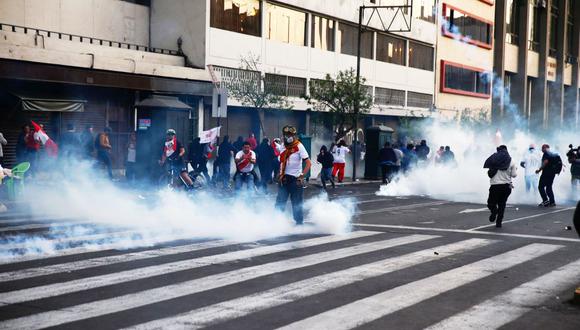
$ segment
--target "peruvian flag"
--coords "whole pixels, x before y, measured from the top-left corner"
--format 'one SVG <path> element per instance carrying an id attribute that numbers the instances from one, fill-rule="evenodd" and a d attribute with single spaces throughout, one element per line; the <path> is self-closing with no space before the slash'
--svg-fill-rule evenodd
<path id="1" fill-rule="evenodd" d="M 58 153 L 58 147 L 56 143 L 51 139 L 41 127 L 40 125 L 35 122 L 31 120 L 31 122 L 35 132 L 35 138 L 38 138 L 46 150 L 48 155 L 52 157 L 56 157 Z"/>

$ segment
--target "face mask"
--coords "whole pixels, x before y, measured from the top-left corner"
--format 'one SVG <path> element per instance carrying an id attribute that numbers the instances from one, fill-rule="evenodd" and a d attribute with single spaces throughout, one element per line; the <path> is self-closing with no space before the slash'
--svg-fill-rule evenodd
<path id="1" fill-rule="evenodd" d="M 294 137 L 290 136 L 288 137 L 284 137 L 285 142 L 286 144 L 290 144 L 294 142 Z"/>

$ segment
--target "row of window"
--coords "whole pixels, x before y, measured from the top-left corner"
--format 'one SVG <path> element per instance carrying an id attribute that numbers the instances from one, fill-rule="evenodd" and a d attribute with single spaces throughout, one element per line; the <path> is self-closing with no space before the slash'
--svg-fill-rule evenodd
<path id="1" fill-rule="evenodd" d="M 485 98 L 489 98 L 491 94 L 491 73 L 484 70 L 445 61 L 441 61 L 441 92 L 464 95 Z"/>
<path id="2" fill-rule="evenodd" d="M 211 0 L 210 19 L 210 26 L 212 27 L 255 36 L 261 36 L 260 20 L 262 9 L 259 0 Z M 264 35 L 269 39 L 299 46 L 307 46 L 308 20 L 307 13 L 270 3 L 265 3 L 266 18 L 264 22 Z M 383 34 L 377 32 L 376 53 L 376 60 L 384 62 L 432 71 L 434 66 L 434 49 L 429 46 Z M 343 54 L 356 56 L 358 48 L 358 30 L 357 26 L 344 23 L 337 24 L 337 21 L 324 17 L 312 15 L 310 26 L 311 39 L 310 43 L 311 47 L 329 51 L 339 51 Z M 361 36 L 361 57 L 373 60 L 374 48 L 374 31 L 364 31 Z M 431 6 L 431 0 L 429 0 L 426 7 Z M 337 39 L 339 44 L 335 45 Z M 338 45 L 341 49 L 336 49 Z"/>
<path id="3" fill-rule="evenodd" d="M 506 42 L 517 45 L 519 41 L 522 6 L 528 6 L 528 50 L 539 51 L 541 33 L 540 16 L 543 8 L 537 0 L 530 0 L 526 1 L 516 0 L 507 0 L 506 7 L 507 11 L 506 20 Z M 557 30 L 560 18 L 560 10 L 558 1 L 552 1 L 550 11 L 550 37 L 549 44 L 551 56 L 555 56 L 558 41 L 561 36 L 558 35 Z M 574 22 L 573 15 L 577 1 L 571 0 L 566 0 L 566 6 L 568 10 L 568 15 L 566 19 L 566 32 L 567 36 L 566 53 L 570 54 L 573 47 L 573 42 Z"/>
<path id="4" fill-rule="evenodd" d="M 374 87 L 374 103 L 381 105 L 399 106 L 404 107 L 406 105 L 410 107 L 425 108 L 430 108 L 433 102 L 433 98 L 431 94 L 422 93 L 377 87 Z M 266 73 L 264 83 L 265 90 L 274 94 L 292 97 L 305 97 L 307 89 L 307 78 L 289 76 L 277 74 Z M 224 85 L 229 87 L 235 84 L 242 84 L 249 88 L 258 88 L 259 72 L 217 66 L 213 66 L 215 70 L 220 73 Z M 321 84 L 327 83 L 326 80 L 314 79 L 310 79 L 310 85 Z M 373 86 L 365 86 L 369 94 L 373 94 Z M 250 82 L 256 82 L 255 84 Z"/>
<path id="5" fill-rule="evenodd" d="M 443 15 L 444 21 L 442 25 L 444 35 L 454 38 L 485 48 L 490 49 L 492 48 L 493 33 L 493 26 L 492 22 L 486 21 L 447 4 L 443 4 Z"/>
<path id="6" fill-rule="evenodd" d="M 446 61 L 442 61 L 441 72 L 441 92 L 486 98 L 489 98 L 491 94 L 491 77 L 490 73 L 482 69 L 474 68 Z M 387 88 L 375 87 L 374 102 L 381 105 L 400 106 L 404 107 L 406 105 L 410 107 L 429 108 L 432 103 L 432 95 Z M 306 95 L 307 85 L 307 80 L 303 78 L 274 74 L 266 74 L 265 85 L 265 89 L 279 95 L 298 97 L 302 97 Z M 311 79 L 311 84 L 321 84 L 326 82 L 324 80 Z M 367 86 L 371 95 L 372 93 L 372 86 Z M 404 99 L 407 94 L 407 100 Z"/>

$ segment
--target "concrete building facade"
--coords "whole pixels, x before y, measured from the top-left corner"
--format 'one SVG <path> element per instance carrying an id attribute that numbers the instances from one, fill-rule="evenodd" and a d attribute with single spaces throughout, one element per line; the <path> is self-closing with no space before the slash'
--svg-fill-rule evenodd
<path id="1" fill-rule="evenodd" d="M 437 51 L 436 60 L 437 65 L 436 76 L 437 83 L 435 104 L 438 115 L 445 118 L 454 119 L 462 116 L 489 117 L 492 109 L 492 99 L 494 44 L 493 35 L 495 10 L 494 1 L 486 0 L 441 0 L 438 5 Z"/>
<path id="2" fill-rule="evenodd" d="M 184 52 L 195 66 L 202 67 L 213 65 L 226 83 L 244 75 L 239 69 L 241 58 L 251 54 L 260 59 L 260 72 L 266 75 L 266 83 L 279 84 L 294 105 L 292 113 L 269 111 L 263 117 L 265 135 L 274 136 L 284 124 L 294 124 L 304 133 L 311 134 L 314 126 L 309 120 L 310 105 L 301 97 L 308 92 L 308 84 L 329 74 L 333 75 L 342 70 L 356 68 L 357 25 L 360 5 L 374 6 L 404 4 L 408 1 L 359 0 L 355 1 L 259 0 L 206 0 L 200 1 L 178 0 L 170 2 L 153 0 L 151 10 L 151 44 L 155 47 L 173 49 L 172 40 L 182 37 Z M 365 124 L 385 124 L 396 128 L 399 116 L 423 117 L 432 116 L 435 83 L 435 0 L 414 1 L 412 31 L 408 33 L 384 33 L 376 14 L 370 22 L 368 30 L 362 34 L 362 49 L 361 72 L 374 96 L 374 105 Z M 220 121 L 228 135 L 246 135 L 250 132 L 259 133 L 258 115 L 230 98 L 228 119 Z M 205 127 L 214 126 L 216 121 L 206 114 Z M 365 17 L 369 18 L 372 12 L 368 11 Z"/>
<path id="3" fill-rule="evenodd" d="M 580 2 L 573 0 L 496 0 L 496 51 L 494 61 L 494 73 L 503 86 L 494 98 L 494 120 L 499 121 L 505 118 L 518 118 L 531 129 L 541 129 L 567 127 L 578 128 L 579 76 Z"/>
<path id="4" fill-rule="evenodd" d="M 57 141 L 70 124 L 79 132 L 91 124 L 97 134 L 107 126 L 112 127 L 113 161 L 116 168 L 124 167 L 126 156 L 126 142 L 131 132 L 144 133 L 149 128 L 138 123 L 139 108 L 158 107 L 156 114 L 178 109 L 188 111 L 179 115 L 183 120 L 175 120 L 181 140 L 187 141 L 197 134 L 198 118 L 204 107 L 210 106 L 213 87 L 207 70 L 189 66 L 174 40 L 172 49 L 151 48 L 150 39 L 150 1 L 92 0 L 0 0 L 0 130 L 10 142 L 5 149 L 5 162 L 9 166 L 15 163 L 16 143 L 21 126 L 33 120 L 44 125 L 50 137 Z M 152 102 L 147 101 L 153 96 L 166 97 L 161 101 L 157 98 Z M 162 121 L 168 125 L 169 118 Z"/>

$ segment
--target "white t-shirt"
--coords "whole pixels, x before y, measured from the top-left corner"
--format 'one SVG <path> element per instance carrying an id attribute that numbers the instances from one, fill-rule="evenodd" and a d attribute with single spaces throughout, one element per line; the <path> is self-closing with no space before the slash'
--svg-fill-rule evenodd
<path id="1" fill-rule="evenodd" d="M 541 157 L 539 153 L 533 152 L 529 152 L 529 151 L 524 154 L 523 161 L 525 164 L 525 176 L 534 176 L 538 175 L 534 172 L 541 167 Z"/>
<path id="2" fill-rule="evenodd" d="M 347 147 L 341 146 L 340 147 L 336 147 L 336 148 L 333 155 L 334 157 L 334 163 L 346 163 L 346 155 L 351 152 L 350 151 Z"/>
<path id="3" fill-rule="evenodd" d="M 397 157 L 396 167 L 397 166 L 401 166 L 401 161 L 404 156 L 404 154 L 400 149 L 396 148 L 395 147 L 394 151 Z"/>
<path id="4" fill-rule="evenodd" d="M 300 176 L 302 172 L 302 160 L 309 158 L 308 153 L 302 143 L 298 143 L 298 151 L 290 155 L 286 161 L 285 175 L 290 175 L 296 177 Z"/>
<path id="5" fill-rule="evenodd" d="M 247 166 L 239 170 L 239 171 L 243 173 L 247 173 L 251 172 L 254 168 L 254 163 L 250 162 Z M 238 152 L 235 157 L 236 160 L 243 158 L 244 154 L 243 150 L 242 150 Z M 251 160 L 255 162 L 256 160 L 256 155 L 254 151 L 250 150 Z"/>

